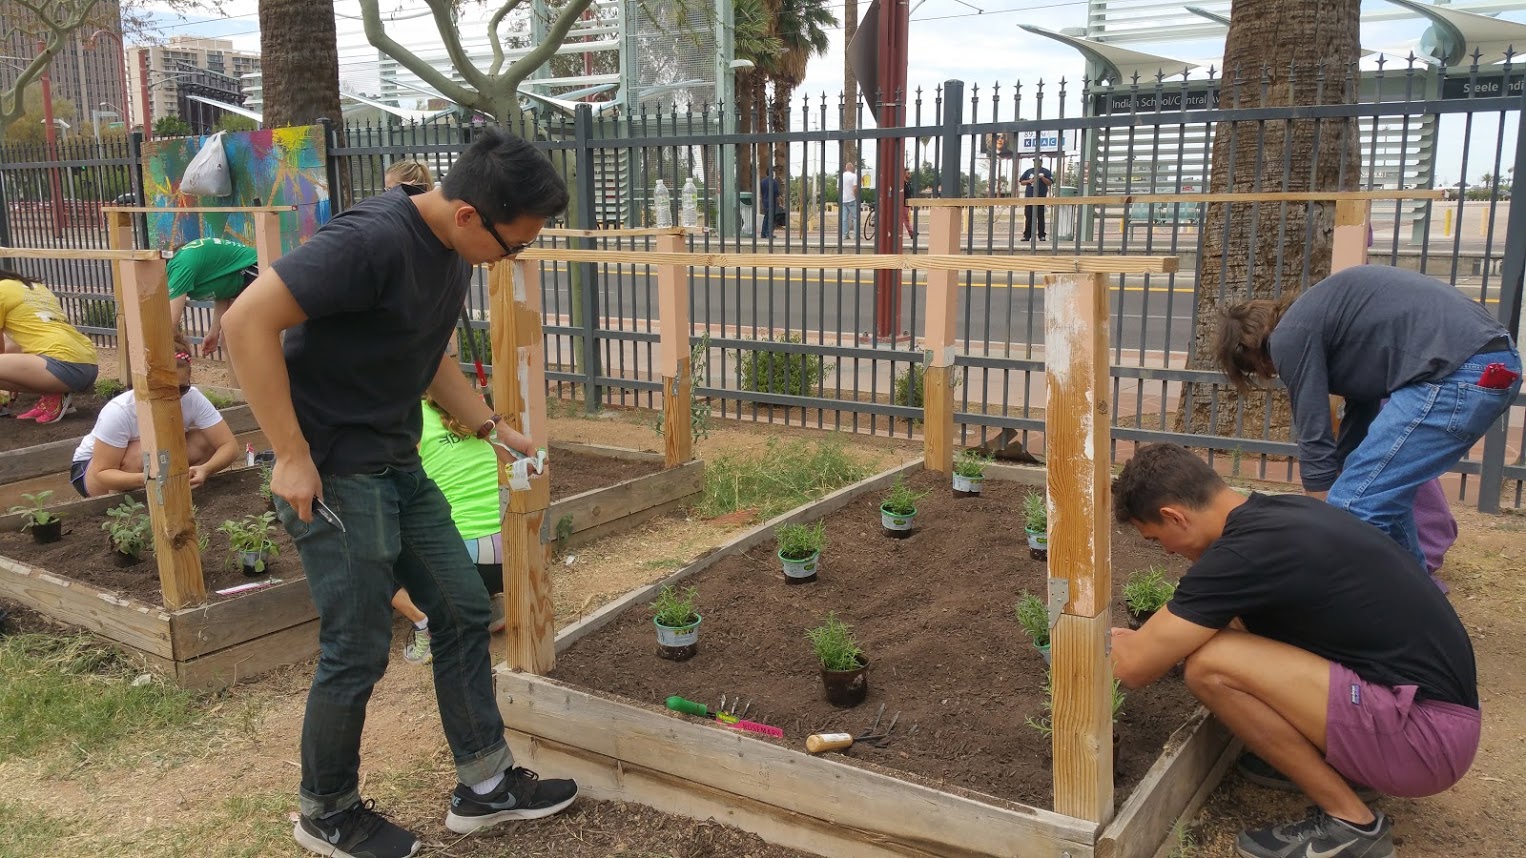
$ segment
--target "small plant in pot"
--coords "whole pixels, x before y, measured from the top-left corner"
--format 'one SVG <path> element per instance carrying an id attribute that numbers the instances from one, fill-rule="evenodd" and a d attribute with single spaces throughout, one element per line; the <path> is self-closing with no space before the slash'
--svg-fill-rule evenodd
<path id="1" fill-rule="evenodd" d="M 1031 557 L 1036 560 L 1047 561 L 1048 555 L 1047 524 L 1047 497 L 1041 494 L 1029 494 L 1024 501 L 1025 528 Z"/>
<path id="2" fill-rule="evenodd" d="M 833 613 L 829 613 L 824 624 L 806 632 L 821 667 L 820 674 L 828 701 L 837 707 L 848 708 L 861 704 L 868 694 L 867 668 L 868 662 L 853 637 L 851 628 Z"/>
<path id="3" fill-rule="evenodd" d="M 12 506 L 8 512 L 25 514 L 27 518 L 21 529 L 30 532 L 35 542 L 41 544 L 56 542 L 61 538 L 61 521 L 59 517 L 43 508 L 53 494 L 50 490 L 33 494 L 23 494 L 22 498 L 28 501 L 26 505 Z"/>
<path id="4" fill-rule="evenodd" d="M 904 477 L 898 477 L 892 486 L 890 492 L 881 503 L 882 525 L 886 534 L 894 538 L 907 538 L 912 534 L 916 513 L 916 501 L 926 496 L 928 492 L 916 493 L 906 484 Z"/>
<path id="5" fill-rule="evenodd" d="M 1025 591 L 1016 606 L 1016 616 L 1019 623 L 1047 665 L 1051 662 L 1051 643 L 1048 610 L 1044 602 L 1038 597 Z"/>
<path id="6" fill-rule="evenodd" d="M 131 497 L 106 512 L 108 520 L 102 524 L 102 530 L 108 533 L 115 563 L 120 566 L 130 566 L 140 562 L 151 540 L 151 523 L 145 506 Z"/>
<path id="7" fill-rule="evenodd" d="M 813 526 L 798 524 L 786 524 L 777 529 L 778 556 L 782 564 L 786 583 L 792 585 L 805 584 L 816 580 L 819 569 L 820 554 L 825 545 L 824 521 L 819 521 Z"/>
<path id="8" fill-rule="evenodd" d="M 959 453 L 954 462 L 952 479 L 953 493 L 956 497 L 966 497 L 980 495 L 985 479 L 984 470 L 994 460 L 975 449 L 965 449 Z"/>
<path id="9" fill-rule="evenodd" d="M 272 512 L 276 512 L 275 508 L 271 486 L 271 481 L 273 473 L 273 465 L 260 464 L 261 482 L 258 490 L 261 497 L 265 502 L 267 511 Z"/>
<path id="10" fill-rule="evenodd" d="M 657 654 L 662 658 L 674 661 L 684 661 L 696 655 L 699 630 L 702 618 L 696 609 L 698 592 L 696 587 L 689 587 L 681 593 L 672 586 L 668 585 L 662 588 L 652 606 L 658 644 Z"/>
<path id="11" fill-rule="evenodd" d="M 1043 716 L 1036 718 L 1030 716 L 1025 719 L 1026 725 L 1038 732 L 1047 739 L 1053 736 L 1053 679 L 1052 672 L 1046 672 L 1044 709 Z M 1113 727 L 1113 753 L 1115 774 L 1117 769 L 1118 753 L 1120 745 L 1116 726 L 1125 701 L 1125 696 L 1119 681 L 1115 679 L 1112 688 L 1111 710 Z"/>
<path id="12" fill-rule="evenodd" d="M 1130 628 L 1139 629 L 1173 597 L 1176 585 L 1165 578 L 1165 571 L 1156 567 L 1150 568 L 1132 573 L 1125 583 L 1123 590 L 1126 607 L 1128 611 Z"/>
<path id="13" fill-rule="evenodd" d="M 271 560 L 278 555 L 279 549 L 273 539 L 275 513 L 267 512 L 257 515 L 249 515 L 241 522 L 227 519 L 217 529 L 228 536 L 231 548 L 230 560 L 238 564 L 246 576 L 258 576 L 265 572 Z"/>

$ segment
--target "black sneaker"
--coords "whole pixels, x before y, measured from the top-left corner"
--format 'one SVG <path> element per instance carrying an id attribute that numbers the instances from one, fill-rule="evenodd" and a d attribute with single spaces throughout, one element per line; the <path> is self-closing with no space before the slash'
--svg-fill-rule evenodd
<path id="1" fill-rule="evenodd" d="M 478 795 L 466 784 L 458 784 L 452 796 L 450 809 L 446 818 L 446 828 L 459 834 L 468 834 L 505 821 L 538 819 L 556 814 L 571 805 L 577 796 L 577 787 L 574 781 L 565 779 L 540 780 L 536 772 L 517 767 L 504 773 L 504 781 L 489 795 Z"/>
<path id="2" fill-rule="evenodd" d="M 1268 788 L 1289 792 L 1302 792 L 1301 788 L 1266 761 L 1255 754 L 1247 751 L 1239 758 L 1236 768 L 1243 778 L 1249 782 Z M 1381 793 L 1370 787 L 1347 780 L 1347 784 L 1362 802 L 1371 802 L 1381 797 Z"/>
<path id="3" fill-rule="evenodd" d="M 1395 854 L 1391 833 L 1393 823 L 1385 816 L 1378 813 L 1375 833 L 1365 833 L 1315 808 L 1311 808 L 1309 816 L 1300 821 L 1261 829 L 1241 831 L 1236 840 L 1237 853 L 1244 858 L 1394 858 Z"/>
<path id="4" fill-rule="evenodd" d="M 294 829 L 294 837 L 300 845 L 312 852 L 332 858 L 408 858 L 419 852 L 420 842 L 413 834 L 394 824 L 374 810 L 374 799 L 356 803 L 348 809 L 316 818 L 301 815 Z"/>

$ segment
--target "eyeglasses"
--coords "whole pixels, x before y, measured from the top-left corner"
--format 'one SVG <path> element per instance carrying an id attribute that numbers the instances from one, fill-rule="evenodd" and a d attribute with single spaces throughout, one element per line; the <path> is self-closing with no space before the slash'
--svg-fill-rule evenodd
<path id="1" fill-rule="evenodd" d="M 526 242 L 518 244 L 508 244 L 496 230 L 493 222 L 487 216 L 483 215 L 479 209 L 477 213 L 483 227 L 497 242 L 503 250 L 506 257 L 514 257 L 524 250 L 531 246 L 534 242 Z"/>

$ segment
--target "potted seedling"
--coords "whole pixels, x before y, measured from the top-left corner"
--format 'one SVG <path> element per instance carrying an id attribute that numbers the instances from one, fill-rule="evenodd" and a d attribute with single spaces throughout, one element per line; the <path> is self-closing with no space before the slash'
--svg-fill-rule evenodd
<path id="1" fill-rule="evenodd" d="M 273 539 L 275 513 L 267 512 L 257 515 L 247 515 L 242 522 L 226 520 L 217 529 L 228 536 L 231 548 L 230 561 L 237 562 L 246 576 L 258 576 L 265 572 L 271 559 L 278 555 L 279 549 Z"/>
<path id="2" fill-rule="evenodd" d="M 953 494 L 957 497 L 977 496 L 981 493 L 985 479 L 984 469 L 994 460 L 975 449 L 968 448 L 960 452 L 954 461 L 952 478 Z"/>
<path id="3" fill-rule="evenodd" d="M 816 580 L 819 569 L 820 554 L 824 546 L 824 521 L 819 521 L 813 526 L 798 524 L 786 524 L 777 529 L 778 556 L 782 564 L 786 583 L 792 585 L 805 584 Z"/>
<path id="4" fill-rule="evenodd" d="M 144 504 L 128 497 L 120 504 L 106 511 L 108 520 L 102 524 L 102 530 L 108 533 L 114 561 L 118 566 L 130 566 L 140 562 L 151 539 L 151 523 Z"/>
<path id="5" fill-rule="evenodd" d="M 272 512 L 276 512 L 271 485 L 271 481 L 273 473 L 273 466 L 266 464 L 260 464 L 261 482 L 259 488 L 259 493 L 261 497 L 265 502 L 267 511 Z"/>
<path id="6" fill-rule="evenodd" d="M 1036 560 L 1047 561 L 1048 555 L 1047 530 L 1047 497 L 1041 494 L 1029 494 L 1024 501 L 1025 528 L 1031 557 Z"/>
<path id="7" fill-rule="evenodd" d="M 23 494 L 22 498 L 29 503 L 10 507 L 9 513 L 25 513 L 27 517 L 22 529 L 30 532 L 35 542 L 41 544 L 56 542 L 61 538 L 61 521 L 59 517 L 43 508 L 52 495 L 52 491 L 43 491 L 35 494 Z"/>
<path id="8" fill-rule="evenodd" d="M 887 535 L 903 539 L 911 536 L 917 511 L 915 502 L 925 496 L 928 492 L 914 493 L 906 483 L 904 477 L 897 477 L 890 491 L 881 504 L 882 525 Z"/>
<path id="9" fill-rule="evenodd" d="M 1127 610 L 1129 614 L 1129 626 L 1134 629 L 1139 629 L 1173 597 L 1176 585 L 1165 578 L 1165 571 L 1154 566 L 1147 569 L 1132 573 L 1125 583 L 1123 590 Z"/>
<path id="10" fill-rule="evenodd" d="M 1016 606 L 1016 616 L 1019 623 L 1047 665 L 1051 662 L 1051 643 L 1048 610 L 1044 602 L 1036 596 L 1025 591 Z"/>
<path id="11" fill-rule="evenodd" d="M 1046 672 L 1045 697 L 1043 704 L 1044 714 L 1038 718 L 1030 716 L 1025 719 L 1026 724 L 1047 739 L 1051 738 L 1053 733 L 1053 681 L 1052 672 Z M 1111 709 L 1113 728 L 1113 749 L 1114 771 L 1117 772 L 1118 754 L 1120 743 L 1116 726 L 1125 701 L 1125 695 L 1122 690 L 1120 681 L 1115 679 L 1112 688 Z"/>
<path id="12" fill-rule="evenodd" d="M 828 701 L 837 707 L 848 708 L 861 704 L 868 694 L 867 668 L 868 662 L 852 635 L 851 628 L 832 613 L 828 615 L 825 624 L 806 632 L 820 663 L 820 674 Z"/>
<path id="13" fill-rule="evenodd" d="M 685 661 L 697 653 L 697 642 L 702 616 L 696 611 L 697 588 L 690 586 L 680 594 L 672 585 L 663 586 L 653 604 L 654 622 L 658 644 L 657 654 L 663 658 L 675 661 Z"/>

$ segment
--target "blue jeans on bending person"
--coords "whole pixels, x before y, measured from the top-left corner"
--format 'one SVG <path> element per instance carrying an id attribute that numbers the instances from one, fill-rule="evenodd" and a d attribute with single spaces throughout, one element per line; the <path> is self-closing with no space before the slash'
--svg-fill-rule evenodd
<path id="1" fill-rule="evenodd" d="M 315 513 L 311 522 L 302 522 L 288 503 L 277 498 L 279 517 L 299 550 L 319 619 L 320 656 L 308 699 L 301 740 L 301 812 L 311 817 L 346 808 L 359 800 L 360 741 L 372 689 L 387 667 L 392 641 L 392 596 L 397 584 L 406 587 L 416 604 L 430 619 L 435 692 L 446 737 L 462 783 L 477 784 L 514 766 L 494 694 L 489 646 L 490 603 L 485 587 L 455 528 L 444 496 L 423 471 L 390 469 L 378 475 L 323 476 L 323 499 L 343 524 L 343 531 Z"/>
<path id="2" fill-rule="evenodd" d="M 1519 352 L 1514 347 L 1475 354 L 1449 375 L 1436 381 L 1411 384 L 1394 391 L 1369 428 L 1365 439 L 1346 459 L 1342 471 L 1326 497 L 1329 503 L 1381 528 L 1412 553 L 1423 568 L 1426 561 L 1418 540 L 1413 511 L 1414 498 L 1420 486 L 1442 475 L 1463 458 L 1513 402 L 1522 385 L 1519 377 L 1506 388 L 1492 389 L 1476 384 L 1489 363 L 1500 363 L 1519 376 L 1522 367 Z"/>

